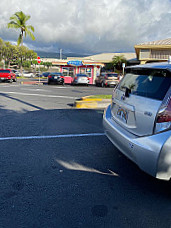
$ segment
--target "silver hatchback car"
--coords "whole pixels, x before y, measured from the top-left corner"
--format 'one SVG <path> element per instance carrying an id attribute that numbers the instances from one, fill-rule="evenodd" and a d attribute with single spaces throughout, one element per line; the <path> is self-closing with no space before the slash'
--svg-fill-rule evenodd
<path id="1" fill-rule="evenodd" d="M 103 122 L 105 133 L 110 140 L 121 152 L 138 165 L 140 169 L 153 176 L 159 179 L 168 180 L 171 178 L 171 64 L 169 63 L 162 63 L 148 64 L 129 67 L 126 68 L 126 73 L 124 77 L 113 91 L 111 106 L 110 104 L 104 112 Z"/>
<path id="2" fill-rule="evenodd" d="M 73 80 L 72 84 L 75 85 L 81 84 L 88 85 L 89 83 L 89 79 L 88 75 L 84 74 L 76 74 Z"/>

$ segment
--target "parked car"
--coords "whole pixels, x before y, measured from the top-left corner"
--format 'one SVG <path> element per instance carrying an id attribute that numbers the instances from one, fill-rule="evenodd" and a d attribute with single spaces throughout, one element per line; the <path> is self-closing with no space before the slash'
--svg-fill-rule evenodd
<path id="1" fill-rule="evenodd" d="M 119 82 L 119 78 L 117 73 L 101 73 L 100 75 L 96 77 L 95 81 L 95 85 L 98 86 L 105 87 L 116 86 Z"/>
<path id="2" fill-rule="evenodd" d="M 12 70 L 13 72 L 14 74 L 15 72 L 16 77 L 18 77 L 23 76 L 20 74 L 22 73 L 16 70 Z"/>
<path id="3" fill-rule="evenodd" d="M 74 85 L 78 84 L 76 85 L 80 84 L 83 84 L 88 85 L 89 83 L 89 79 L 88 75 L 84 74 L 76 74 L 73 79 L 72 85 L 73 84 Z"/>
<path id="4" fill-rule="evenodd" d="M 4 81 L 5 82 L 6 81 L 12 83 L 12 82 L 16 82 L 17 80 L 15 72 L 14 74 L 13 71 L 10 69 L 0 69 L 0 81 Z"/>
<path id="5" fill-rule="evenodd" d="M 154 64 L 149 64 L 127 67 L 125 76 L 113 91 L 112 102 L 108 107 L 104 113 L 103 122 L 105 133 L 112 143 L 125 155 L 139 166 L 142 170 L 156 178 L 167 180 L 171 179 L 171 64 L 167 63 L 156 63 Z"/>
<path id="6" fill-rule="evenodd" d="M 43 72 L 42 75 L 42 77 L 49 77 L 47 76 L 51 73 L 49 72 Z"/>
<path id="7" fill-rule="evenodd" d="M 57 84 L 62 84 L 63 86 L 64 82 L 64 77 L 62 73 L 56 72 L 58 73 L 50 73 L 48 76 L 48 84 L 52 84 L 50 83 Z"/>
<path id="8" fill-rule="evenodd" d="M 38 72 L 37 72 L 33 75 L 36 77 L 42 77 L 42 74 Z"/>
<path id="9" fill-rule="evenodd" d="M 22 74 L 24 77 L 29 77 L 30 78 L 34 77 L 34 74 L 31 72 L 29 72 L 23 71 Z"/>

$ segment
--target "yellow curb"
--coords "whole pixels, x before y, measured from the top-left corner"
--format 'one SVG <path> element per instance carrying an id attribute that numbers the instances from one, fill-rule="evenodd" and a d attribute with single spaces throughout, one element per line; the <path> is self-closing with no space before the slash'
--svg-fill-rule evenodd
<path id="1" fill-rule="evenodd" d="M 94 95 L 90 95 L 88 96 L 82 97 L 81 100 L 88 101 L 102 101 L 102 98 L 89 98 Z"/>
<path id="2" fill-rule="evenodd" d="M 102 98 L 88 98 L 86 99 L 81 99 L 84 101 L 102 101 Z"/>
<path id="3" fill-rule="evenodd" d="M 85 101 L 87 102 L 81 101 L 75 101 L 75 108 L 81 108 L 85 109 L 83 108 L 93 109 L 97 108 L 97 102 L 93 101 L 88 101 L 90 102 Z"/>

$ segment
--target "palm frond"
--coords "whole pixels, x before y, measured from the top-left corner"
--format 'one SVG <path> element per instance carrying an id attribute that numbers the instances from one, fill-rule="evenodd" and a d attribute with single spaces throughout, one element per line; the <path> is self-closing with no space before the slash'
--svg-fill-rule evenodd
<path id="1" fill-rule="evenodd" d="M 25 20 L 24 18 L 25 22 L 29 20 L 31 17 L 30 15 L 25 15 Z"/>
<path id="2" fill-rule="evenodd" d="M 17 43 L 19 45 L 20 45 L 22 41 L 22 35 L 21 32 L 18 38 Z"/>
<path id="3" fill-rule="evenodd" d="M 8 28 L 20 28 L 20 27 L 16 22 L 12 21 L 7 24 Z"/>
<path id="4" fill-rule="evenodd" d="M 27 29 L 31 29 L 34 33 L 34 27 L 30 25 L 29 26 L 28 24 Z"/>
<path id="5" fill-rule="evenodd" d="M 25 34 L 29 34 L 27 35 L 30 36 L 32 40 L 35 40 L 35 38 L 32 32 L 26 28 Z"/>
<path id="6" fill-rule="evenodd" d="M 10 20 L 12 20 L 16 21 L 17 19 L 16 15 L 12 15 L 10 18 Z"/>

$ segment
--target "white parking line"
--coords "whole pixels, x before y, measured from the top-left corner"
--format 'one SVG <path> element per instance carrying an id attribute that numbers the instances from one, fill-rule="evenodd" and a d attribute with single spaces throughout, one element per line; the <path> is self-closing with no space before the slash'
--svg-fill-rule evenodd
<path id="1" fill-rule="evenodd" d="M 20 85 L 16 84 L 18 85 L 0 85 L 0 87 L 6 88 L 9 87 L 18 87 Z"/>
<path id="2" fill-rule="evenodd" d="M 48 98 L 46 97 L 51 98 L 58 98 L 73 99 L 77 99 L 80 97 L 76 97 L 64 96 L 58 96 L 52 95 L 38 94 L 30 94 L 26 93 L 14 92 L 2 92 L 0 93 L 9 94 L 23 95 L 26 96 L 35 96 L 44 97 Z"/>
<path id="3" fill-rule="evenodd" d="M 34 89 L 36 88 L 32 89 L 26 88 L 21 88 L 21 90 L 35 91 L 41 91 L 52 92 L 46 89 L 38 89 L 40 88 Z M 61 89 L 65 88 L 66 89 L 68 87 L 57 87 L 58 90 L 58 88 Z"/>
<path id="4" fill-rule="evenodd" d="M 13 137 L 2 137 L 1 136 L 0 141 L 15 140 L 25 140 L 40 139 L 45 139 L 60 138 L 67 138 L 82 137 L 92 137 L 103 136 L 106 134 L 102 133 L 88 133 L 86 134 L 72 134 L 60 135 L 56 135 L 40 136 L 29 136 Z"/>

